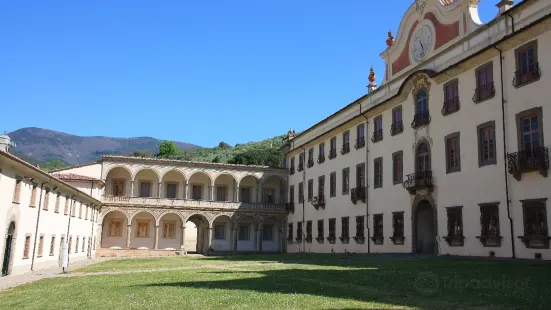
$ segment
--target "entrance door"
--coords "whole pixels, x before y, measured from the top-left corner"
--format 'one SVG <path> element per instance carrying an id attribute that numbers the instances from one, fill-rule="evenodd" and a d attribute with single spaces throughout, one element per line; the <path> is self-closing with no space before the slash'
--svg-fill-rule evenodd
<path id="1" fill-rule="evenodd" d="M 414 227 L 416 235 L 416 244 L 415 249 L 417 253 L 436 253 L 436 227 L 434 227 L 434 213 L 432 207 L 428 201 L 423 201 L 418 204 L 416 212 Z"/>
<path id="2" fill-rule="evenodd" d="M 12 250 L 13 240 L 15 232 L 15 222 L 11 222 L 6 236 L 5 244 L 5 248 L 3 257 L 2 272 L 2 276 L 6 276 L 8 275 L 10 270 L 9 271 L 12 256 L 11 254 Z"/>

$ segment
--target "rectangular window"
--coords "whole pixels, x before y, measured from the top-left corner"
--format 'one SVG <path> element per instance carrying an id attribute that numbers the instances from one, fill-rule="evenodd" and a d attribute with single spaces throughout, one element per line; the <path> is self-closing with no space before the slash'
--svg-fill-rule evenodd
<path id="1" fill-rule="evenodd" d="M 365 164 L 363 163 L 356 165 L 356 188 L 365 187 Z"/>
<path id="2" fill-rule="evenodd" d="M 59 213 L 60 201 L 60 194 L 59 192 L 56 196 L 55 208 L 54 211 L 55 213 Z"/>
<path id="3" fill-rule="evenodd" d="M 227 187 L 225 186 L 217 186 L 216 189 L 216 200 L 219 201 L 227 201 Z"/>
<path id="4" fill-rule="evenodd" d="M 274 228 L 273 225 L 263 225 L 262 236 L 262 240 L 265 241 L 272 241 L 274 240 L 273 231 Z"/>
<path id="5" fill-rule="evenodd" d="M 82 252 L 86 251 L 85 250 L 86 241 L 85 243 L 85 237 L 82 237 Z"/>
<path id="6" fill-rule="evenodd" d="M 341 154 L 347 154 L 350 150 L 349 140 L 349 136 L 350 134 L 348 130 L 342 133 L 342 143 Z"/>
<path id="7" fill-rule="evenodd" d="M 37 206 L 37 201 L 38 201 L 37 197 L 38 189 L 37 185 L 33 185 L 31 192 L 30 207 L 34 207 L 33 208 Z"/>
<path id="8" fill-rule="evenodd" d="M 72 203 L 71 212 L 71 216 L 74 217 L 76 216 L 76 209 L 77 201 L 73 200 Z"/>
<path id="9" fill-rule="evenodd" d="M 349 187 L 350 169 L 348 168 L 344 168 L 342 171 L 342 193 L 343 195 L 347 195 L 349 192 Z"/>
<path id="10" fill-rule="evenodd" d="M 79 216 L 78 216 L 81 220 L 82 216 L 83 210 L 84 205 L 81 203 L 80 202 L 79 211 Z"/>
<path id="11" fill-rule="evenodd" d="M 515 50 L 516 60 L 516 68 L 515 77 L 513 81 L 514 85 L 517 87 L 524 85 L 537 80 L 540 78 L 540 72 L 538 63 L 537 46 L 537 41 L 533 41 L 526 44 Z"/>
<path id="12" fill-rule="evenodd" d="M 168 239 L 172 239 L 176 237 L 176 221 L 163 221 L 163 230 L 162 235 L 163 233 L 163 238 Z"/>
<path id="13" fill-rule="evenodd" d="M 336 157 L 337 153 L 337 142 L 336 137 L 334 137 L 330 139 L 330 149 L 329 158 L 331 159 Z"/>
<path id="14" fill-rule="evenodd" d="M 374 159 L 374 188 L 382 188 L 383 186 L 383 159 L 384 158 L 381 157 Z"/>
<path id="15" fill-rule="evenodd" d="M 51 237 L 51 241 L 50 246 L 49 255 L 52 256 L 54 255 L 55 247 L 55 239 L 56 239 L 55 235 L 52 235 Z"/>
<path id="16" fill-rule="evenodd" d="M 40 235 L 39 240 L 38 250 L 37 257 L 42 257 L 43 255 L 44 236 L 45 235 Z"/>
<path id="17" fill-rule="evenodd" d="M 145 238 L 149 237 L 149 221 L 147 220 L 138 220 L 137 222 L 137 226 L 136 237 L 141 238 Z"/>
<path id="18" fill-rule="evenodd" d="M 288 241 L 292 241 L 293 239 L 293 223 L 289 223 L 288 225 L 288 229 L 287 234 L 288 232 L 288 238 L 287 236 Z"/>
<path id="19" fill-rule="evenodd" d="M 296 239 L 297 241 L 301 241 L 302 240 L 303 232 L 302 226 L 302 222 L 297 222 Z"/>
<path id="20" fill-rule="evenodd" d="M 463 246 L 462 216 L 462 207 L 450 207 L 446 208 L 447 210 L 447 226 L 448 234 L 445 238 L 446 242 L 451 246 Z"/>
<path id="21" fill-rule="evenodd" d="M 31 240 L 31 236 L 29 233 L 27 236 L 26 234 L 24 248 L 23 259 L 27 259 L 29 258 L 30 246 Z"/>
<path id="22" fill-rule="evenodd" d="M 225 239 L 225 225 L 223 224 L 216 224 L 214 227 L 214 238 L 218 240 L 222 240 Z"/>
<path id="23" fill-rule="evenodd" d="M 249 225 L 240 225 L 239 228 L 239 240 L 246 241 L 250 240 Z"/>
<path id="24" fill-rule="evenodd" d="M 119 220 L 111 220 L 109 227 L 108 234 L 109 232 L 109 237 L 121 237 L 122 235 L 122 222 Z"/>
<path id="25" fill-rule="evenodd" d="M 356 219 L 356 238 L 363 239 L 364 239 L 364 226 L 365 228 L 364 220 L 364 216 L 357 216 Z"/>
<path id="26" fill-rule="evenodd" d="M 328 239 L 332 239 L 334 242 L 334 240 L 336 237 L 336 219 L 334 218 L 332 218 L 328 220 L 329 222 L 329 232 Z"/>
<path id="27" fill-rule="evenodd" d="M 202 185 L 192 185 L 192 199 L 195 200 L 201 200 L 202 198 Z"/>
<path id="28" fill-rule="evenodd" d="M 49 206 L 50 190 L 49 188 L 45 188 L 44 200 L 43 205 L 43 210 L 47 211 Z"/>
<path id="29" fill-rule="evenodd" d="M 374 243 L 377 244 L 381 244 L 383 243 L 384 233 L 383 214 L 376 214 L 373 216 L 374 236 Z"/>
<path id="30" fill-rule="evenodd" d="M 305 154 L 304 153 L 300 153 L 299 156 L 299 162 L 297 170 L 299 171 L 303 171 L 304 167 L 304 158 Z"/>
<path id="31" fill-rule="evenodd" d="M 313 197 L 313 179 L 309 179 L 311 180 L 308 180 L 308 186 L 307 184 L 308 188 L 307 187 L 308 194 L 307 192 L 308 201 L 312 201 Z"/>
<path id="32" fill-rule="evenodd" d="M 294 185 L 291 185 L 289 189 L 289 201 L 292 203 L 294 203 L 295 199 L 294 190 Z"/>
<path id="33" fill-rule="evenodd" d="M 393 212 L 393 216 L 392 220 L 393 224 L 393 234 L 391 238 L 394 244 L 403 244 L 404 242 L 404 213 L 403 211 L 401 212 Z"/>
<path id="34" fill-rule="evenodd" d="M 75 254 L 78 253 L 79 245 L 79 236 L 76 237 L 75 250 Z"/>
<path id="35" fill-rule="evenodd" d="M 458 83 L 458 79 L 454 79 L 444 85 L 444 105 L 442 111 L 444 115 L 452 113 L 459 110 L 459 104 Z"/>
<path id="36" fill-rule="evenodd" d="M 473 98 L 476 103 L 492 98 L 495 94 L 495 91 L 493 79 L 493 63 L 489 62 L 481 66 L 475 70 L 476 78 L 476 87 L 475 94 Z"/>
<path id="37" fill-rule="evenodd" d="M 20 197 L 21 191 L 22 181 L 21 177 L 17 176 L 16 177 L 15 185 L 14 189 L 13 202 L 15 203 L 19 203 L 20 201 Z"/>
<path id="38" fill-rule="evenodd" d="M 403 180 L 403 151 L 398 151 L 394 153 L 393 154 L 393 183 L 394 185 L 399 184 L 401 184 Z"/>
<path id="39" fill-rule="evenodd" d="M 461 170 L 460 163 L 460 135 L 458 131 L 445 137 L 446 147 L 446 161 L 447 173 L 457 172 Z"/>
<path id="40" fill-rule="evenodd" d="M 151 183 L 149 182 L 140 182 L 140 197 L 151 197 Z"/>
<path id="41" fill-rule="evenodd" d="M 176 199 L 177 197 L 177 185 L 179 184 L 173 183 L 166 183 L 166 198 L 172 199 Z"/>
<path id="42" fill-rule="evenodd" d="M 336 172 L 332 172 L 330 175 L 330 197 L 335 197 L 336 195 Z"/>
<path id="43" fill-rule="evenodd" d="M 480 204 L 481 222 L 481 236 L 476 238 L 479 238 L 483 245 L 487 246 L 491 245 L 498 246 L 501 244 L 500 232 L 499 223 L 499 211 L 497 203 L 493 203 L 491 204 Z"/>
<path id="44" fill-rule="evenodd" d="M 125 181 L 123 180 L 114 180 L 113 183 L 113 195 L 116 196 L 124 196 L 125 194 Z"/>
<path id="45" fill-rule="evenodd" d="M 348 238 L 349 240 L 349 217 L 342 217 L 341 220 L 341 235 L 342 241 L 347 241 Z"/>
<path id="46" fill-rule="evenodd" d="M 251 188 L 247 187 L 240 187 L 240 201 L 246 203 L 250 203 L 251 201 Z"/>
<path id="47" fill-rule="evenodd" d="M 374 122 L 374 130 L 372 139 L 372 142 L 377 142 L 383 139 L 383 128 L 382 119 L 383 121 L 382 115 L 378 115 L 380 116 L 375 117 Z"/>
<path id="48" fill-rule="evenodd" d="M 322 164 L 325 160 L 325 143 L 323 142 L 319 144 L 319 148 L 318 163 Z"/>
<path id="49" fill-rule="evenodd" d="M 356 150 L 365 146 L 365 126 L 362 122 L 362 124 L 358 125 L 356 129 L 357 133 L 357 137 L 355 145 Z"/>
<path id="50" fill-rule="evenodd" d="M 478 150 L 479 168 L 486 165 L 497 164 L 496 154 L 495 131 L 495 121 L 490 121 L 477 126 L 478 140 Z"/>
<path id="51" fill-rule="evenodd" d="M 301 203 L 304 201 L 304 191 L 303 182 L 299 182 L 298 187 L 298 202 Z"/>
<path id="52" fill-rule="evenodd" d="M 543 199 L 536 199 L 522 200 L 523 209 L 524 231 L 524 236 L 520 236 L 520 238 L 526 246 L 528 248 L 542 248 L 549 249 L 549 236 L 545 200 L 546 202 L 546 198 Z"/>
<path id="53" fill-rule="evenodd" d="M 85 220 L 88 220 L 88 214 L 89 210 L 88 206 L 85 206 Z"/>
<path id="54" fill-rule="evenodd" d="M 265 188 L 262 193 L 263 193 L 262 199 L 263 197 L 263 203 L 266 203 L 271 204 L 275 203 L 275 190 L 270 188 Z"/>
<path id="55" fill-rule="evenodd" d="M 290 160 L 290 173 L 291 175 L 294 174 L 295 170 L 295 157 L 292 157 Z"/>
<path id="56" fill-rule="evenodd" d="M 540 147 L 540 129 L 538 123 L 538 114 L 533 114 L 525 117 L 522 117 L 520 121 L 522 126 L 522 130 L 521 135 L 522 133 L 523 150 L 527 151 L 531 151 Z"/>
<path id="57" fill-rule="evenodd" d="M 68 243 L 68 253 L 71 254 L 72 252 L 72 236 L 69 236 Z"/>
<path id="58" fill-rule="evenodd" d="M 322 240 L 324 237 L 324 220 L 318 220 L 317 223 L 317 238 L 318 240 Z"/>
<path id="59" fill-rule="evenodd" d="M 397 106 L 399 107 L 395 107 L 392 111 L 392 118 L 391 131 L 391 135 L 395 135 L 402 132 L 403 131 L 402 112 L 402 106 Z"/>
<path id="60" fill-rule="evenodd" d="M 64 214 L 64 215 L 68 215 L 69 209 L 69 200 L 70 202 L 69 196 L 66 196 L 65 199 Z"/>
<path id="61" fill-rule="evenodd" d="M 314 164 L 314 149 L 312 148 L 310 148 L 308 152 L 308 167 L 312 167 Z"/>
<path id="62" fill-rule="evenodd" d="M 306 224 L 306 241 L 310 243 L 312 242 L 312 221 L 307 221 Z"/>
<path id="63" fill-rule="evenodd" d="M 325 180 L 325 176 L 320 176 L 318 179 L 318 200 L 324 198 L 324 192 Z"/>

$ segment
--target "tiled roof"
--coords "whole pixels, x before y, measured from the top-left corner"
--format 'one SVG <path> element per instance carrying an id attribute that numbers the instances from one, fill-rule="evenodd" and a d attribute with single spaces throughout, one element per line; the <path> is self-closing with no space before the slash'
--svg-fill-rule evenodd
<path id="1" fill-rule="evenodd" d="M 95 178 L 90 177 L 76 174 L 70 173 L 66 174 L 58 173 L 53 173 L 52 175 L 60 179 L 65 180 L 74 180 L 93 181 L 102 182 L 102 180 Z"/>

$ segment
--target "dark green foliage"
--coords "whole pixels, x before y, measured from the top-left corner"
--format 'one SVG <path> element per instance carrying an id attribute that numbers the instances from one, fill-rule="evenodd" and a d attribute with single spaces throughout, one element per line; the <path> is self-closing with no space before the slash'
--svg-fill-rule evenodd
<path id="1" fill-rule="evenodd" d="M 165 141 L 160 144 L 159 148 L 158 157 L 169 157 L 177 155 L 179 151 L 174 142 L 170 141 Z"/>
<path id="2" fill-rule="evenodd" d="M 40 163 L 40 168 L 45 171 L 50 171 L 60 169 L 66 167 L 67 165 L 66 163 L 59 159 L 52 159 L 46 161 L 41 164 Z"/>
<path id="3" fill-rule="evenodd" d="M 153 153 L 149 150 L 145 150 L 143 151 L 135 151 L 130 154 L 130 156 L 135 157 L 149 158 L 153 157 Z"/>
<path id="4" fill-rule="evenodd" d="M 228 144 L 222 141 L 222 142 L 219 143 L 218 148 L 225 149 L 231 148 L 232 147 Z"/>

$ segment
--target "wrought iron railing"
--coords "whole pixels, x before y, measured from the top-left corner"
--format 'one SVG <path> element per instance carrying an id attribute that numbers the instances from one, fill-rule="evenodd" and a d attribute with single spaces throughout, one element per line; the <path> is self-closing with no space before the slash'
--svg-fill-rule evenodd
<path id="1" fill-rule="evenodd" d="M 541 75 L 541 71 L 537 62 L 530 64 L 525 67 L 520 69 L 515 72 L 513 80 L 513 86 L 518 87 L 540 79 Z"/>
<path id="2" fill-rule="evenodd" d="M 404 126 L 403 128 L 403 123 L 402 121 L 398 121 L 392 124 L 391 123 L 391 127 L 390 131 L 391 135 L 395 135 L 399 133 L 403 132 Z"/>
<path id="3" fill-rule="evenodd" d="M 341 150 L 341 154 L 343 155 L 349 153 L 350 151 L 350 144 L 348 143 L 344 143 L 342 146 Z"/>
<path id="4" fill-rule="evenodd" d="M 415 114 L 414 117 L 412 124 L 411 123 L 412 128 L 418 128 L 418 127 L 426 125 L 430 123 L 431 119 L 429 111 L 423 111 Z"/>
<path id="5" fill-rule="evenodd" d="M 331 149 L 329 152 L 329 157 L 328 155 L 329 159 L 331 159 L 336 158 L 337 154 L 337 150 L 335 149 Z"/>
<path id="6" fill-rule="evenodd" d="M 383 139 L 383 131 L 382 129 L 378 129 L 374 131 L 371 140 L 374 143 L 380 141 Z"/>
<path id="7" fill-rule="evenodd" d="M 459 98 L 457 95 L 457 97 L 451 98 L 445 101 L 442 108 L 441 112 L 443 116 L 450 114 L 459 110 L 460 109 L 460 105 Z"/>
<path id="8" fill-rule="evenodd" d="M 317 209 L 321 207 L 322 208 L 326 207 L 325 206 L 325 200 L 323 195 L 318 195 L 320 196 L 315 196 L 312 200 L 311 204 Z"/>
<path id="9" fill-rule="evenodd" d="M 356 148 L 354 149 L 358 149 L 361 148 L 365 146 L 365 137 L 363 136 L 358 138 L 357 137 L 354 147 Z"/>
<path id="10" fill-rule="evenodd" d="M 479 87 L 475 89 L 475 91 L 473 97 L 473 102 L 477 103 L 483 101 L 492 97 L 494 97 L 495 93 L 494 81 L 487 83 L 483 85 L 479 85 Z"/>
<path id="11" fill-rule="evenodd" d="M 366 200 L 366 187 L 365 187 L 361 187 L 352 188 L 351 191 L 351 200 L 355 205 L 359 199 L 360 200 L 363 202 L 367 201 Z"/>
<path id="12" fill-rule="evenodd" d="M 325 162 L 325 155 L 321 154 L 323 155 L 319 155 L 318 157 L 318 161 L 317 159 L 318 164 L 320 164 L 324 162 Z"/>
<path id="13" fill-rule="evenodd" d="M 516 152 L 507 154 L 507 161 L 508 169 L 509 173 L 513 175 L 518 178 L 522 173 L 526 172 L 535 171 L 539 171 L 546 176 L 549 168 L 549 153 L 547 147 L 534 147 L 530 149 L 522 150 Z"/>
<path id="14" fill-rule="evenodd" d="M 403 187 L 410 191 L 413 191 L 421 189 L 428 189 L 433 188 L 434 184 L 434 180 L 432 175 L 432 171 L 423 171 L 421 172 L 414 173 L 407 175 L 407 180 L 403 182 Z"/>

